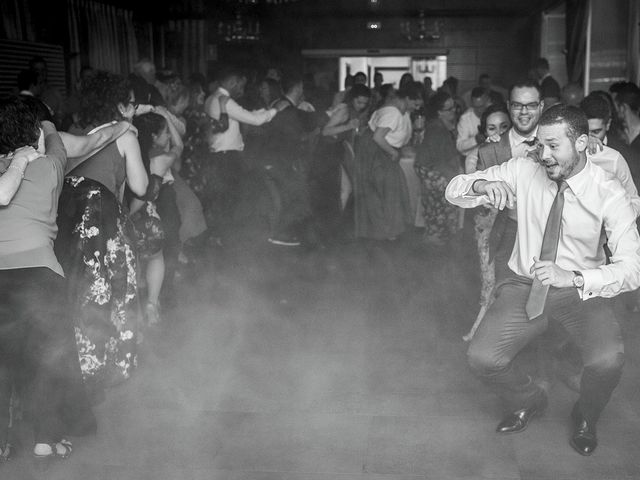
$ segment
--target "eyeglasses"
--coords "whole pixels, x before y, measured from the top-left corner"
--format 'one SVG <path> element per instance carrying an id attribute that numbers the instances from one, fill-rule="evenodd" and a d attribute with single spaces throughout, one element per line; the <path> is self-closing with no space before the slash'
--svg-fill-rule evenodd
<path id="1" fill-rule="evenodd" d="M 524 104 L 517 102 L 510 102 L 509 105 L 512 110 L 521 111 L 525 108 L 528 110 L 534 110 L 540 107 L 540 102 L 533 102 L 525 104 Z"/>

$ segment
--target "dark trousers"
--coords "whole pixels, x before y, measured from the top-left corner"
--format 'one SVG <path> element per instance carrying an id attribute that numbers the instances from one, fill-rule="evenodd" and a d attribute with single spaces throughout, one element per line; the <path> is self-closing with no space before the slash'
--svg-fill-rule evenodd
<path id="1" fill-rule="evenodd" d="M 165 262 L 165 273 L 161 295 L 161 300 L 165 301 L 165 306 L 173 304 L 173 282 L 178 263 L 180 248 L 180 242 L 179 231 L 181 223 L 181 218 L 176 199 L 176 194 L 172 184 L 163 184 L 156 200 L 157 211 L 161 219 L 162 227 L 164 231 L 163 255 Z"/>
<path id="2" fill-rule="evenodd" d="M 18 378 L 27 378 L 30 393 L 35 443 L 49 443 L 59 441 L 64 435 L 89 433 L 95 430 L 95 423 L 82 382 L 74 331 L 71 316 L 63 313 L 58 302 L 62 295 L 65 280 L 46 267 L 0 270 L 0 409 L 0 429 L 6 429 L 8 418 L 8 406 L 12 384 Z"/>
<path id="3" fill-rule="evenodd" d="M 267 178 L 275 188 L 278 198 L 277 202 L 279 206 L 272 233 L 276 236 L 285 235 L 303 236 L 306 222 L 304 222 L 310 218 L 311 210 L 309 199 L 309 189 L 305 173 L 299 169 L 297 169 L 290 165 L 277 165 L 266 171 Z"/>
<path id="4" fill-rule="evenodd" d="M 508 266 L 508 262 L 513 250 L 517 235 L 517 222 L 509 218 L 506 210 L 499 212 L 491 232 L 490 239 L 490 247 L 491 253 L 495 260 L 495 273 L 496 285 L 498 285 L 512 275 L 512 272 Z"/>
<path id="5" fill-rule="evenodd" d="M 235 213 L 241 197 L 241 191 L 244 168 L 241 152 L 237 151 L 222 152 L 212 153 L 208 161 L 203 168 L 203 174 L 205 178 L 205 186 L 203 194 L 203 208 L 208 227 L 215 232 L 227 233 L 233 223 Z"/>
<path id="6" fill-rule="evenodd" d="M 518 369 L 513 360 L 523 348 L 546 330 L 549 322 L 557 322 L 563 326 L 581 353 L 584 364 L 578 407 L 585 417 L 595 424 L 621 377 L 624 350 L 620 327 L 613 312 L 611 300 L 600 298 L 581 300 L 575 288 L 550 288 L 544 315 L 533 321 L 529 320 L 524 309 L 532 282 L 524 277 L 514 277 L 508 279 L 499 287 L 496 299 L 489 309 L 471 343 L 468 352 L 469 364 L 476 374 L 504 400 L 506 411 L 513 411 L 535 405 L 544 393 L 533 379 Z"/>

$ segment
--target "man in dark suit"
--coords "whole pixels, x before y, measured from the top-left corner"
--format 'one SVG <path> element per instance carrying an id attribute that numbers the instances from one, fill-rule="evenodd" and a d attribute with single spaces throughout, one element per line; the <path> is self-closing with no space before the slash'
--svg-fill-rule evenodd
<path id="1" fill-rule="evenodd" d="M 478 170 L 484 170 L 495 165 L 499 165 L 514 157 L 526 156 L 528 150 L 534 148 L 538 122 L 544 106 L 539 87 L 532 81 L 526 80 L 514 84 L 509 91 L 509 100 L 508 104 L 512 127 L 498 139 L 489 139 L 490 141 L 481 145 L 478 151 Z M 505 209 L 498 215 L 491 234 L 490 243 L 492 255 L 495 259 L 496 277 L 496 285 L 510 274 L 507 263 L 511 255 L 517 232 L 516 214 L 514 209 Z"/>
<path id="2" fill-rule="evenodd" d="M 275 105 L 279 112 L 266 127 L 267 133 L 263 146 L 267 175 L 277 191 L 278 210 L 275 214 L 274 224 L 269 239 L 270 243 L 283 246 L 298 246 L 304 238 L 309 242 L 309 218 L 311 213 L 306 175 L 309 155 L 309 141 L 312 134 L 328 118 L 326 114 L 313 111 L 305 111 L 300 108 L 304 97 L 303 78 L 296 75 L 288 75 L 282 82 L 284 97 Z"/>

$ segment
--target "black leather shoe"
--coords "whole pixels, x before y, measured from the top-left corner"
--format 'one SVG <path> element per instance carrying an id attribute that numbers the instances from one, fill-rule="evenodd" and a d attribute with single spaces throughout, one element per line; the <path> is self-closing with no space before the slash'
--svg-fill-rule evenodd
<path id="1" fill-rule="evenodd" d="M 547 405 L 546 397 L 543 397 L 543 400 L 536 405 L 531 407 L 519 410 L 506 416 L 498 425 L 496 429 L 496 433 L 506 434 L 519 433 L 525 430 L 532 418 L 543 413 Z"/>
<path id="2" fill-rule="evenodd" d="M 573 435 L 570 441 L 571 446 L 580 454 L 584 456 L 589 456 L 594 452 L 597 446 L 597 438 L 595 424 L 587 421 L 579 410 L 576 403 L 571 414 L 574 428 Z"/>

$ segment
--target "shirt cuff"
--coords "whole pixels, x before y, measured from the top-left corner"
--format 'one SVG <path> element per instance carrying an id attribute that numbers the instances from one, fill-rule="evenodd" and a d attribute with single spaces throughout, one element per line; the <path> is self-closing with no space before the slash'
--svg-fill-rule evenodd
<path id="1" fill-rule="evenodd" d="M 604 283 L 603 272 L 599 269 L 590 269 L 588 270 L 581 271 L 584 279 L 584 286 L 582 290 L 581 295 L 583 300 L 587 300 L 595 297 L 600 296 Z"/>

